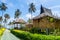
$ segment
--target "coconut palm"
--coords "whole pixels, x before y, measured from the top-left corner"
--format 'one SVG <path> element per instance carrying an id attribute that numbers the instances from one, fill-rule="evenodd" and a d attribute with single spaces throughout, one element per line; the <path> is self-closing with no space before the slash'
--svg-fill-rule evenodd
<path id="1" fill-rule="evenodd" d="M 19 17 L 21 13 L 21 12 L 18 8 L 15 12 L 15 18 L 19 18 Z"/>
<path id="2" fill-rule="evenodd" d="M 31 3 L 28 11 L 31 13 L 31 20 L 32 18 L 32 13 L 36 11 L 35 5 L 32 3 Z"/>
<path id="3" fill-rule="evenodd" d="M 21 16 L 21 12 L 18 8 L 15 12 L 15 16 L 13 17 L 18 18 L 19 18 L 20 14 Z M 18 23 L 17 26 L 18 28 Z"/>
<path id="4" fill-rule="evenodd" d="M 0 25 L 1 25 L 3 19 L 1 15 L 0 18 Z M 1 27 L 2 26 L 0 26 L 0 27 Z"/>
<path id="5" fill-rule="evenodd" d="M 10 18 L 9 14 L 5 14 L 4 17 L 5 18 L 4 21 L 5 24 L 4 25 L 6 24 L 8 19 Z"/>
<path id="6" fill-rule="evenodd" d="M 6 7 L 5 3 L 3 3 L 0 5 L 0 9 L 2 12 L 2 19 L 3 17 L 3 12 L 6 11 L 7 7 Z M 2 22 L 3 24 L 3 21 Z"/>
<path id="7" fill-rule="evenodd" d="M 3 12 L 6 11 L 7 7 L 6 7 L 5 3 L 2 3 L 0 7 L 0 10 L 2 11 L 2 15 L 3 17 Z"/>
<path id="8" fill-rule="evenodd" d="M 0 17 L 0 21 L 1 23 L 3 19 L 1 15 Z"/>

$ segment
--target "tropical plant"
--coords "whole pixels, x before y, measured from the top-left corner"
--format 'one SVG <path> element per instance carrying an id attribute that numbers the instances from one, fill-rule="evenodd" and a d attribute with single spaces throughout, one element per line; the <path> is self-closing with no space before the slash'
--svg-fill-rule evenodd
<path id="1" fill-rule="evenodd" d="M 2 12 L 2 18 L 3 18 L 3 14 L 5 10 L 6 12 L 7 6 L 4 4 L 6 3 L 1 3 L 0 8 L 0 9 Z M 3 19 L 2 21 L 3 24 Z"/>
<path id="2" fill-rule="evenodd" d="M 3 19 L 1 15 L 0 17 L 0 21 L 1 23 Z"/>
<path id="3" fill-rule="evenodd" d="M 0 25 L 1 25 L 3 19 L 1 15 L 0 18 Z M 2 26 L 0 26 L 0 27 L 1 27 Z"/>
<path id="4" fill-rule="evenodd" d="M 31 3 L 28 11 L 31 13 L 31 20 L 32 18 L 32 13 L 35 12 L 36 9 L 34 4 L 32 3 Z"/>
<path id="5" fill-rule="evenodd" d="M 15 16 L 13 17 L 18 18 L 19 18 L 20 14 L 21 16 L 21 12 L 18 8 L 15 12 Z M 18 23 L 17 26 L 18 28 Z"/>
<path id="6" fill-rule="evenodd" d="M 15 12 L 15 18 L 19 18 L 19 17 L 21 13 L 21 12 L 18 8 Z"/>
<path id="7" fill-rule="evenodd" d="M 2 3 L 0 7 L 0 10 L 2 11 L 2 15 L 3 17 L 3 12 L 6 11 L 7 7 L 5 4 L 6 3 Z"/>
<path id="8" fill-rule="evenodd" d="M 8 19 L 10 18 L 9 14 L 5 14 L 4 17 L 5 17 L 4 22 L 5 23 L 4 26 L 6 24 Z"/>

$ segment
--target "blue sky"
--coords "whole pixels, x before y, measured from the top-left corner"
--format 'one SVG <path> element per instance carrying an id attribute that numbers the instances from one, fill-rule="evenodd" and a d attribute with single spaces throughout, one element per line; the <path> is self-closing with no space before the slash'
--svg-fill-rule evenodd
<path id="1" fill-rule="evenodd" d="M 14 14 L 16 9 L 20 9 L 20 10 L 22 13 L 20 17 L 21 18 L 25 20 L 25 21 L 29 20 L 27 19 L 31 17 L 29 16 L 31 16 L 29 12 L 28 13 L 29 4 L 33 2 L 34 3 L 36 8 L 36 11 L 37 12 L 33 13 L 33 17 L 37 16 L 38 14 L 39 16 L 40 10 L 41 3 L 44 7 L 49 8 L 52 10 L 53 15 L 57 16 L 56 15 L 59 17 L 60 17 L 60 13 L 59 15 L 60 11 L 60 0 L 0 0 L 0 4 L 2 2 L 6 3 L 6 5 L 8 8 L 4 14 L 7 13 L 10 15 L 10 20 L 8 21 L 12 21 L 14 18 Z M 2 15 L 0 10 L 0 17 Z"/>

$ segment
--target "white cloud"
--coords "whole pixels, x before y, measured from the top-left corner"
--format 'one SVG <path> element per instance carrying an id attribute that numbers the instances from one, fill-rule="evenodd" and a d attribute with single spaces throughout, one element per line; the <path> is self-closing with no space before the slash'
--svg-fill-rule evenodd
<path id="1" fill-rule="evenodd" d="M 8 24 L 11 20 L 11 23 L 14 19 L 15 18 L 11 18 L 8 20 Z"/>
<path id="2" fill-rule="evenodd" d="M 26 13 L 26 17 L 31 19 L 31 15 L 29 12 L 27 15 Z M 35 17 L 34 14 L 32 17 Z"/>
<path id="3" fill-rule="evenodd" d="M 58 17 L 60 17 L 60 10 L 59 12 L 60 8 L 60 5 L 56 5 L 57 6 L 48 7 L 51 9 L 52 9 L 53 16 L 54 15 Z"/>
<path id="4" fill-rule="evenodd" d="M 25 19 L 23 17 L 19 17 L 21 19 Z"/>
<path id="5" fill-rule="evenodd" d="M 52 11 L 53 15 L 59 17 L 60 17 L 60 11 Z"/>

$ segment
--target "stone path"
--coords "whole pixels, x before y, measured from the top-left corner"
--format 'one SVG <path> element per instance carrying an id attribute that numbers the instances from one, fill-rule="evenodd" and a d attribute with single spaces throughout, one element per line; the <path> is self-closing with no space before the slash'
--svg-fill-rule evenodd
<path id="1" fill-rule="evenodd" d="M 15 36 L 11 33 L 10 32 L 9 30 L 6 30 L 3 35 L 2 34 L 1 40 L 21 40 Z"/>

